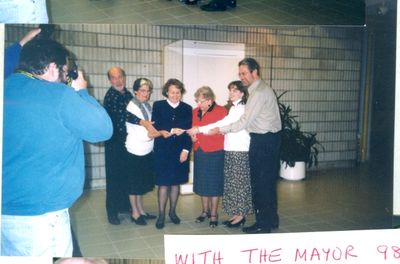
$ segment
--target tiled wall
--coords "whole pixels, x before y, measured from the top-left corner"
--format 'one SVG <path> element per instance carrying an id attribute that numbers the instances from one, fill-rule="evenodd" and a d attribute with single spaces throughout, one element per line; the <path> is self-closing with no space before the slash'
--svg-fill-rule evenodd
<path id="1" fill-rule="evenodd" d="M 261 76 L 268 81 L 277 92 L 289 91 L 283 98 L 283 102 L 290 104 L 301 123 L 303 130 L 317 132 L 317 139 L 325 146 L 325 151 L 319 154 L 320 167 L 354 166 L 357 156 L 357 139 L 359 116 L 359 102 L 361 86 L 363 46 L 365 27 L 323 27 L 317 26 L 287 27 L 197 26 L 112 25 L 90 25 L 81 24 L 77 25 L 61 25 L 56 38 L 70 49 L 76 55 L 78 65 L 84 69 L 91 84 L 90 91 L 101 103 L 109 86 L 106 73 L 111 66 L 118 65 L 125 69 L 127 76 L 127 84 L 129 88 L 137 77 L 143 76 L 152 80 L 155 87 L 152 100 L 162 99 L 160 90 L 163 78 L 163 46 L 182 39 L 207 41 L 245 43 L 246 47 L 246 56 L 251 56 L 258 60 L 262 67 Z M 90 188 L 103 188 L 105 183 L 104 152 L 102 144 L 86 144 L 87 183 Z M 19 39 L 28 29 L 22 25 L 8 25 L 6 29 L 6 45 Z"/>

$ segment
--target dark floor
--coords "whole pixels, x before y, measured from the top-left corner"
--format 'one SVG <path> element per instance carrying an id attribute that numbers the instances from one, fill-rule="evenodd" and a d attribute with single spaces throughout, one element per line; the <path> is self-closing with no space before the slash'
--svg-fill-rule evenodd
<path id="1" fill-rule="evenodd" d="M 196 6 L 188 6 L 177 0 L 168 1 L 162 0 L 48 0 L 50 19 L 51 23 L 102 23 L 143 24 L 231 24 L 246 25 L 250 24 L 275 25 L 345 25 L 365 25 L 365 4 L 363 0 L 244 0 L 237 0 L 237 8 L 231 8 L 223 12 L 205 12 L 200 10 L 199 6 L 208 2 L 208 0 L 201 0 Z"/>
<path id="2" fill-rule="evenodd" d="M 392 178 L 390 169 L 385 169 L 381 166 L 372 166 L 364 165 L 357 168 L 349 169 L 337 169 L 309 172 L 305 180 L 293 182 L 284 180 L 280 180 L 278 184 L 280 227 L 275 233 L 348 230 L 381 229 L 392 228 Z M 121 215 L 122 223 L 119 227 L 108 224 L 104 207 L 105 195 L 105 190 L 93 190 L 85 193 L 71 211 L 73 225 L 79 241 L 83 256 L 101 256 L 111 258 L 141 258 L 162 259 L 164 255 L 163 234 L 243 234 L 240 229 L 230 229 L 220 225 L 214 229 L 210 229 L 207 222 L 199 224 L 193 221 L 201 211 L 200 200 L 196 195 L 186 195 L 181 197 L 178 207 L 178 214 L 182 220 L 181 225 L 174 225 L 168 221 L 162 231 L 156 229 L 154 220 L 150 221 L 147 226 L 139 226 L 130 222 L 128 215 Z M 149 212 L 156 213 L 157 209 L 156 195 L 154 192 L 145 196 L 145 206 Z M 249 216 L 246 225 L 252 224 L 255 216 Z M 220 222 L 228 217 L 220 211 Z"/>

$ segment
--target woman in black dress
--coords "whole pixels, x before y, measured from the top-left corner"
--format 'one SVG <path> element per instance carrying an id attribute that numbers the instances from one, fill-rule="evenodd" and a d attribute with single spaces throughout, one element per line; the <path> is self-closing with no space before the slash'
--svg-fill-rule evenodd
<path id="1" fill-rule="evenodd" d="M 160 229 L 164 227 L 165 219 L 165 209 L 168 198 L 170 203 L 169 214 L 170 220 L 175 224 L 179 224 L 180 220 L 176 213 L 176 208 L 180 190 L 179 191 L 180 184 L 188 182 L 189 164 L 189 154 L 191 150 L 192 144 L 190 137 L 184 131 L 192 127 L 192 110 L 191 106 L 181 101 L 185 90 L 183 83 L 176 79 L 169 79 L 164 86 L 162 92 L 166 99 L 154 103 L 153 108 L 152 120 L 154 121 L 154 127 L 160 132 L 162 136 L 155 139 L 154 146 L 154 156 L 156 179 L 156 185 L 158 185 L 158 199 L 159 215 L 155 228 Z"/>

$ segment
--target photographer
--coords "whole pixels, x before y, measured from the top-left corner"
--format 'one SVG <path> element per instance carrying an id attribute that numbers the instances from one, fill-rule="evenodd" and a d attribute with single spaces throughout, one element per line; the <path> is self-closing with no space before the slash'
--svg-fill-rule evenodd
<path id="1" fill-rule="evenodd" d="M 68 60 L 69 52 L 60 44 L 50 39 L 33 39 L 22 47 L 18 72 L 6 79 L 4 86 L 4 118 L 2 208 L 2 256 L 39 256 L 70 257 L 72 253 L 72 243 L 68 210 L 82 193 L 84 181 L 84 167 L 83 140 L 93 143 L 106 140 L 112 135 L 112 123 L 105 110 L 86 90 L 87 83 L 80 70 L 76 79 L 71 81 L 71 87 L 65 84 L 68 80 Z"/>

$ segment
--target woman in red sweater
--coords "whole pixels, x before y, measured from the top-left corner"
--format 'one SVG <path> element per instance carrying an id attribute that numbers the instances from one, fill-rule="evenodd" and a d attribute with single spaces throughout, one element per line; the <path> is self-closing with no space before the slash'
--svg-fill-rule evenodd
<path id="1" fill-rule="evenodd" d="M 207 217 L 210 218 L 210 227 L 215 228 L 218 224 L 218 207 L 219 199 L 223 194 L 224 170 L 224 136 L 221 134 L 214 135 L 199 134 L 192 136 L 194 153 L 194 179 L 193 186 L 194 192 L 201 197 L 202 205 L 202 212 L 200 216 L 196 218 L 196 222 L 203 222 Z M 194 95 L 198 106 L 193 111 L 193 126 L 202 126 L 213 123 L 224 118 L 227 114 L 227 110 L 223 107 L 215 103 L 215 95 L 210 87 L 204 86 L 198 89 Z"/>

